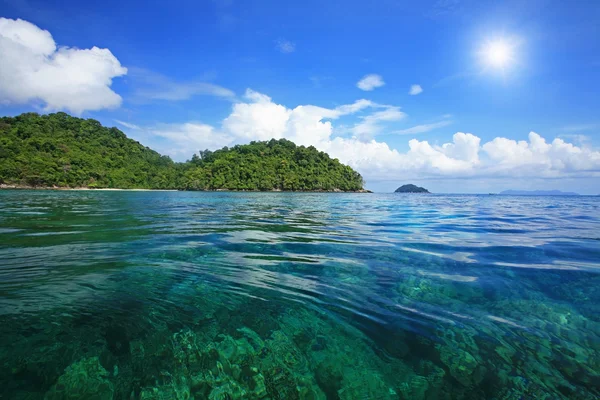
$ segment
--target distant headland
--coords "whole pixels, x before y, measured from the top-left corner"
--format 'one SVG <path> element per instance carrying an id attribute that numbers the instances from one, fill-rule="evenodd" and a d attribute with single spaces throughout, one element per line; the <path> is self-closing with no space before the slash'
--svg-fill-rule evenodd
<path id="1" fill-rule="evenodd" d="M 422 187 L 417 186 L 413 184 L 407 184 L 401 186 L 395 190 L 395 193 L 430 193 L 428 190 Z"/>
<path id="2" fill-rule="evenodd" d="M 498 193 L 501 195 L 511 195 L 534 196 L 579 196 L 579 194 L 574 192 L 565 192 L 558 190 L 536 190 L 532 191 L 520 190 L 508 190 Z"/>

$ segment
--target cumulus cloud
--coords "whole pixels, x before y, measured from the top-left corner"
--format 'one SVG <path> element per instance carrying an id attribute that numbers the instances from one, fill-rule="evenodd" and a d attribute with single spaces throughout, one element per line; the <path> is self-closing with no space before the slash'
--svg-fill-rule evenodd
<path id="1" fill-rule="evenodd" d="M 595 176 L 600 174 L 600 152 L 566 142 L 562 139 L 556 138 L 548 144 L 542 136 L 534 132 L 529 132 L 529 142 L 523 140 L 517 141 L 505 138 L 497 138 L 483 145 L 483 150 L 494 164 L 490 166 L 490 170 L 497 170 L 502 173 L 514 176 L 526 176 L 537 175 L 543 177 L 556 177 L 576 175 L 583 172 Z"/>
<path id="2" fill-rule="evenodd" d="M 528 141 L 516 141 L 504 138 L 497 138 L 483 144 L 479 137 L 471 133 L 457 132 L 448 143 L 436 144 L 412 138 L 408 143 L 408 151 L 400 152 L 390 147 L 387 143 L 363 137 L 360 132 L 372 133 L 374 125 L 382 121 L 396 121 L 406 116 L 397 106 L 381 105 L 364 99 L 332 109 L 309 105 L 303 105 L 291 108 L 276 103 L 268 96 L 249 90 L 246 94 L 246 101 L 235 104 L 231 113 L 222 124 L 221 132 L 233 138 L 232 143 L 259 139 L 286 138 L 303 145 L 313 145 L 357 169 L 369 180 L 393 179 L 400 175 L 406 178 L 465 177 L 504 177 L 517 176 L 544 177 L 600 175 L 600 152 L 576 146 L 557 138 L 549 144 L 538 134 L 531 132 Z M 334 137 L 333 123 L 342 116 L 357 113 L 368 109 L 374 109 L 370 115 L 358 117 L 359 121 L 351 130 L 355 135 L 351 138 Z M 432 127 L 433 123 L 419 128 L 413 127 L 414 134 Z M 437 126 L 447 125 L 452 121 L 440 121 Z"/>
<path id="3" fill-rule="evenodd" d="M 396 179 L 399 175 L 406 179 L 425 179 L 442 177 L 453 178 L 555 178 L 600 177 L 600 152 L 566 143 L 561 139 L 555 139 L 550 143 L 534 132 L 530 133 L 528 141 L 519 141 L 503 138 L 498 138 L 481 145 L 481 139 L 473 134 L 457 132 L 450 142 L 439 145 L 432 145 L 427 141 L 409 140 L 409 151 L 401 152 L 391 148 L 385 143 L 375 141 L 361 142 L 355 139 L 336 138 L 322 145 L 322 150 L 327 151 L 333 156 L 357 169 L 369 181 Z"/>
<path id="4" fill-rule="evenodd" d="M 276 49 L 280 51 L 282 53 L 287 54 L 291 53 L 295 51 L 296 47 L 294 43 L 288 40 L 281 38 L 276 41 Z"/>
<path id="5" fill-rule="evenodd" d="M 196 123 L 163 126 L 149 130 L 153 136 L 165 139 L 164 147 L 159 150 L 180 158 L 184 156 L 188 159 L 194 151 L 207 148 L 212 149 L 257 140 L 286 138 L 300 145 L 312 145 L 356 169 L 369 181 L 396 179 L 400 176 L 404 179 L 420 179 L 476 177 L 497 178 L 526 177 L 530 178 L 567 177 L 600 177 L 600 151 L 574 145 L 558 138 L 549 143 L 539 134 L 531 132 L 527 140 L 520 141 L 499 137 L 485 143 L 473 133 L 458 132 L 453 135 L 451 141 L 439 144 L 413 138 L 408 141 L 408 149 L 402 152 L 390 147 L 387 143 L 355 135 L 354 137 L 335 137 L 334 123 L 340 118 L 370 110 L 374 110 L 366 116 L 359 114 L 357 126 L 401 119 L 405 114 L 396 106 L 382 105 L 363 99 L 333 108 L 328 108 L 311 105 L 299 105 L 292 109 L 273 101 L 269 96 L 249 89 L 243 99 L 234 104 L 230 115 L 223 120 L 220 127 Z"/>
<path id="6" fill-rule="evenodd" d="M 376 88 L 381 87 L 385 85 L 385 83 L 380 75 L 374 74 L 370 74 L 365 76 L 360 80 L 358 81 L 356 86 L 360 89 L 364 91 L 372 91 Z"/>
<path id="7" fill-rule="evenodd" d="M 332 133 L 332 125 L 330 120 L 336 119 L 342 116 L 352 114 L 370 107 L 379 107 L 376 103 L 362 99 L 350 104 L 344 105 L 331 109 L 310 105 L 300 105 L 293 109 L 274 103 L 270 97 L 249 89 L 245 93 L 246 102 L 241 102 L 234 104 L 231 114 L 222 122 L 222 131 L 242 140 L 268 140 L 272 138 L 287 138 L 299 144 L 304 144 L 308 145 L 328 139 Z"/>
<path id="8" fill-rule="evenodd" d="M 399 176 L 406 178 L 468 174 L 479 162 L 478 157 L 473 154 L 473 148 L 479 144 L 479 138 L 470 134 L 458 133 L 454 135 L 453 142 L 440 146 L 432 146 L 426 141 L 421 141 L 414 139 L 409 141 L 409 150 L 405 152 L 400 152 L 389 147 L 387 143 L 372 140 L 368 142 L 363 142 L 355 138 L 347 139 L 339 137 L 317 146 L 339 160 L 350 165 L 355 168 L 368 180 L 378 180 L 395 179 Z M 460 146 L 467 146 L 464 150 Z"/>
<path id="9" fill-rule="evenodd" d="M 175 158 L 190 158 L 192 154 L 196 153 L 200 150 L 209 149 L 214 150 L 232 143 L 233 138 L 223 132 L 217 132 L 215 128 L 209 125 L 200 123 L 183 123 L 181 124 L 164 124 L 149 129 L 149 134 L 154 137 L 152 140 L 163 139 L 156 142 L 161 151 Z"/>
<path id="10" fill-rule="evenodd" d="M 421 86 L 417 84 L 415 84 L 411 86 L 409 92 L 410 95 L 417 95 L 423 92 L 423 90 Z"/>
<path id="11" fill-rule="evenodd" d="M 270 97 L 248 89 L 245 96 L 248 102 L 241 102 L 234 105 L 232 112 L 223 122 L 224 131 L 230 132 L 235 136 L 247 140 L 267 140 L 273 138 L 280 138 L 285 130 L 291 113 L 286 107 L 273 103 Z"/>
<path id="12" fill-rule="evenodd" d="M 89 49 L 81 49 L 57 46 L 51 34 L 31 23 L 20 19 L 14 20 L 0 17 L 0 52 L 2 59 L 0 66 L 0 102 L 11 104 L 24 104 L 34 101 L 42 101 L 47 112 L 64 109 L 80 115 L 84 110 L 95 110 L 118 107 L 123 99 L 111 89 L 112 79 L 126 74 L 127 70 L 109 50 L 96 47 Z"/>

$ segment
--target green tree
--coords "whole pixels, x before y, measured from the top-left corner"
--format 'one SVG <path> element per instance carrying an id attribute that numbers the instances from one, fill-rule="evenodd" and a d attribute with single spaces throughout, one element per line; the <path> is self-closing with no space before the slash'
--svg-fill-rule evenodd
<path id="1" fill-rule="evenodd" d="M 213 190 L 218 189 L 241 190 L 336 190 L 353 191 L 363 189 L 363 178 L 354 170 L 313 147 L 296 146 L 293 142 L 285 139 L 256 142 L 213 151 L 208 150 L 200 151 L 185 163 L 177 163 L 129 138 L 117 128 L 105 128 L 97 120 L 76 118 L 60 112 L 47 115 L 27 113 L 14 117 L 0 117 L 0 183 L 68 187 L 177 189 L 190 190 Z"/>

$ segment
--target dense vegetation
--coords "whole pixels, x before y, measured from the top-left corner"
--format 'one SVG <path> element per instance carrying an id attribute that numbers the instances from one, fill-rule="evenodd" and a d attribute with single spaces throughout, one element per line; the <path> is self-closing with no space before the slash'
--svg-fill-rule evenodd
<path id="1" fill-rule="evenodd" d="M 342 164 L 336 159 L 331 159 L 327 154 L 312 147 L 296 146 L 293 142 L 284 139 L 272 140 L 268 142 L 252 142 L 247 145 L 237 145 L 231 149 L 225 148 L 214 152 L 206 151 L 194 156 L 190 162 L 194 167 L 185 172 L 184 179 L 186 189 L 213 189 L 222 188 L 236 190 L 333 190 L 337 189 L 346 191 L 361 190 L 363 185 L 362 177 L 350 167 Z"/>
<path id="2" fill-rule="evenodd" d="M 428 190 L 422 187 L 417 186 L 413 184 L 405 184 L 407 185 L 403 185 L 395 190 L 396 193 L 430 193 Z"/>
<path id="3" fill-rule="evenodd" d="M 177 163 L 129 138 L 117 128 L 105 128 L 97 120 L 76 118 L 63 113 L 44 115 L 28 113 L 15 117 L 0 117 L 0 183 L 52 187 L 135 188 L 203 190 L 333 190 L 352 191 L 362 189 L 363 183 L 362 177 L 352 169 L 313 147 L 296 146 L 293 142 L 283 139 L 252 143 L 214 151 L 201 151 L 186 163 Z"/>
<path id="4" fill-rule="evenodd" d="M 0 119 L 0 182 L 21 184 L 34 186 L 134 188 L 171 188 L 177 186 L 180 174 L 178 166 L 168 157 L 163 156 L 133 140 L 127 138 L 124 133 L 115 128 L 104 128 L 97 120 L 76 118 L 63 113 L 40 115 L 33 113 L 27 113 L 13 118 L 5 117 Z"/>

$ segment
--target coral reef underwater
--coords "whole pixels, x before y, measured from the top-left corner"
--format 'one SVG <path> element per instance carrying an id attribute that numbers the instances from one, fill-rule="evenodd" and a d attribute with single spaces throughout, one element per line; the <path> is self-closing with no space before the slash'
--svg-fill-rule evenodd
<path id="1" fill-rule="evenodd" d="M 132 284 L 142 288 L 142 282 L 163 289 L 156 295 L 169 300 L 170 307 L 141 303 L 121 292 L 121 304 L 111 304 L 109 298 L 95 300 L 108 302 L 93 315 L 55 317 L 51 313 L 33 322 L 17 336 L 10 336 L 11 346 L 2 347 L 1 375 L 10 377 L 1 390 L 15 399 L 304 399 L 524 399 L 597 399 L 600 379 L 599 343 L 595 335 L 600 329 L 598 321 L 586 318 L 573 307 L 566 304 L 548 304 L 548 298 L 503 299 L 472 288 L 465 293 L 462 282 L 440 286 L 438 280 L 418 274 L 407 276 L 392 291 L 411 313 L 415 304 L 444 304 L 446 312 L 459 315 L 465 303 L 456 299 L 467 296 L 474 302 L 488 302 L 486 308 L 496 310 L 496 318 L 511 322 L 496 324 L 494 320 L 448 319 L 395 322 L 389 316 L 381 315 L 383 325 L 361 320 L 348 321 L 311 305 L 291 302 L 264 302 L 265 290 L 256 289 L 247 298 L 221 292 L 208 281 L 198 278 L 181 280 L 176 277 L 151 277 L 151 271 L 130 271 L 115 278 L 121 291 Z M 527 315 L 540 316 L 536 330 L 518 329 L 519 319 Z M 3 338 L 9 338 L 7 331 L 16 329 L 3 325 Z M 128 310 L 121 315 L 111 315 L 108 310 Z M 345 280 L 342 269 L 336 279 Z M 293 264 L 279 266 L 293 269 Z"/>

